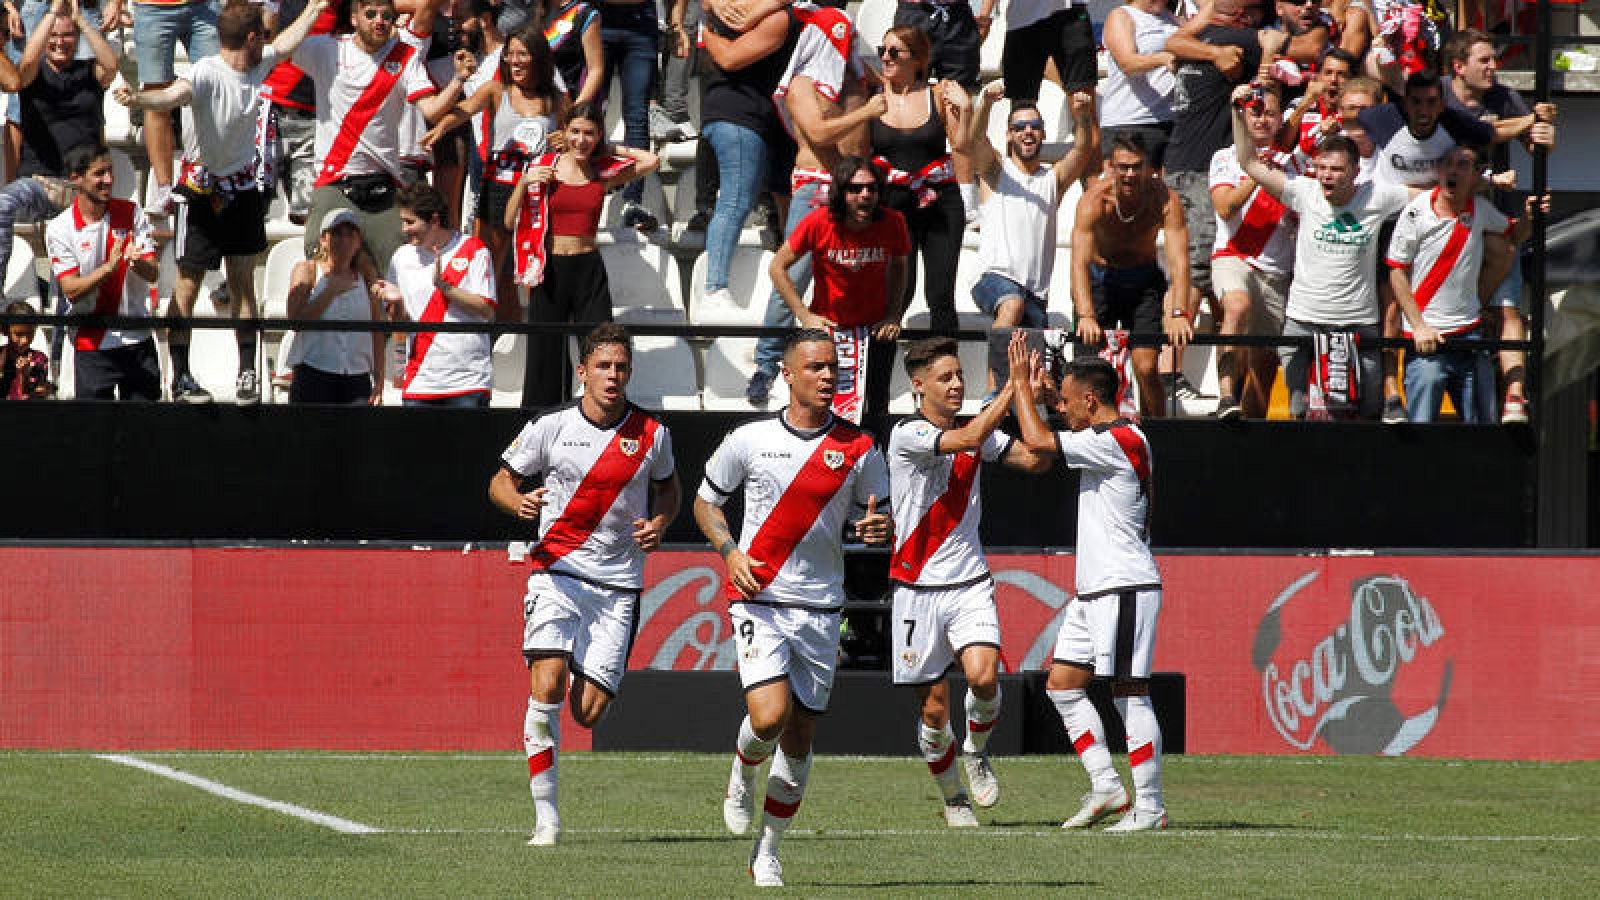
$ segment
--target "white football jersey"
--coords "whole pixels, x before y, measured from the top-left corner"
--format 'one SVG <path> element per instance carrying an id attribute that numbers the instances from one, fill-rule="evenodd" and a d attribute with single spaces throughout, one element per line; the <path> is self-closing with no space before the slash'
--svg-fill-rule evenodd
<path id="1" fill-rule="evenodd" d="M 1216 230 L 1212 257 L 1236 257 L 1242 259 L 1255 270 L 1274 275 L 1288 274 L 1293 267 L 1297 221 L 1294 214 L 1287 211 L 1281 201 L 1257 186 L 1240 208 L 1226 218 L 1215 212 Z M 1233 146 L 1216 151 L 1212 159 L 1209 172 L 1209 189 L 1239 186 L 1246 178 Z M 1296 150 L 1287 153 L 1275 152 L 1266 161 L 1268 165 L 1290 176 L 1299 175 L 1308 170 L 1310 161 L 1303 152 Z"/>
<path id="2" fill-rule="evenodd" d="M 347 176 L 386 173 L 401 178 L 400 126 L 416 100 L 438 92 L 423 64 L 424 51 L 396 36 L 375 54 L 368 54 L 349 36 L 315 35 L 305 38 L 293 55 L 293 62 L 315 81 L 319 97 L 315 135 L 315 154 L 320 163 L 316 185 L 327 185 Z"/>
<path id="3" fill-rule="evenodd" d="M 1388 251 L 1388 266 L 1409 270 L 1413 296 L 1425 322 L 1446 336 L 1471 330 L 1479 324 L 1481 305 L 1476 288 L 1484 254 L 1484 233 L 1507 234 L 1511 224 L 1492 204 L 1472 198 L 1463 214 L 1448 219 L 1440 217 L 1433 206 L 1439 191 L 1438 187 L 1414 197 L 1398 219 Z M 1403 318 L 1404 333 L 1412 334 L 1411 322 Z"/>
<path id="4" fill-rule="evenodd" d="M 634 521 L 650 517 L 650 484 L 673 478 L 675 466 L 669 430 L 651 414 L 631 404 L 620 422 L 603 429 L 585 417 L 578 402 L 544 413 L 527 424 L 504 453 L 501 461 L 511 472 L 526 477 L 542 476 L 547 493 L 539 524 L 539 541 L 529 554 L 534 568 L 574 576 L 598 585 L 619 590 L 641 589 L 645 555 L 633 538 Z"/>
<path id="5" fill-rule="evenodd" d="M 139 205 L 127 200 L 112 197 L 104 215 L 96 222 L 85 222 L 77 200 L 47 223 L 44 237 L 55 279 L 92 272 L 104 264 L 116 240 L 126 238 L 145 260 L 156 260 L 157 250 L 148 221 Z M 153 314 L 156 304 L 156 290 L 129 265 L 121 264 L 92 291 L 72 302 L 72 313 L 79 314 L 142 316 Z M 151 331 L 144 329 L 109 329 L 94 327 L 73 328 L 74 348 L 80 352 L 116 349 L 151 340 Z"/>
<path id="6" fill-rule="evenodd" d="M 1147 439 L 1138 427 L 1124 418 L 1076 432 L 1057 432 L 1056 439 L 1064 463 L 1080 471 L 1075 582 L 1079 600 L 1122 590 L 1160 588 L 1160 575 L 1149 547 L 1148 522 L 1152 476 L 1152 453 Z"/>
<path id="7" fill-rule="evenodd" d="M 492 337 L 485 333 L 444 333 L 418 332 L 410 335 L 408 360 L 403 379 L 403 396 L 407 399 L 440 399 L 490 391 L 492 380 Z M 408 243 L 394 251 L 386 278 L 400 290 L 408 317 L 415 322 L 483 322 L 482 318 L 464 312 L 458 305 L 450 304 L 434 284 L 435 254 Z M 496 294 L 490 250 L 477 238 L 457 235 L 438 254 L 444 279 L 467 292 L 488 299 L 492 306 Z"/>
<path id="8" fill-rule="evenodd" d="M 885 461 L 869 434 L 835 416 L 817 431 L 804 432 L 791 427 L 781 414 L 744 424 L 728 435 L 707 462 L 698 494 L 704 501 L 720 506 L 742 486 L 744 490 L 744 513 L 738 546 L 752 559 L 766 564 L 753 570 L 765 588 L 750 602 L 831 610 L 841 609 L 845 600 L 841 538 L 844 527 L 864 515 L 870 497 L 876 497 L 878 511 L 888 512 L 889 486 Z M 730 600 L 741 599 L 729 583 L 725 588 Z"/>
<path id="9" fill-rule="evenodd" d="M 937 445 L 944 430 L 918 415 L 896 424 L 889 439 L 888 463 L 895 528 L 895 547 L 890 566 L 890 578 L 896 582 L 930 588 L 956 586 L 982 579 L 989 571 L 978 531 L 982 510 L 979 474 L 982 463 L 1002 460 L 1013 440 L 999 431 L 991 432 L 978 452 L 941 453 Z"/>

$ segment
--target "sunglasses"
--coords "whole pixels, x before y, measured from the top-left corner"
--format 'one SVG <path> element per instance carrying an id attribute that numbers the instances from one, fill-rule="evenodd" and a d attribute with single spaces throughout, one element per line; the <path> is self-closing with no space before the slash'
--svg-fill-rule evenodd
<path id="1" fill-rule="evenodd" d="M 878 189 L 877 183 L 866 183 L 850 182 L 845 185 L 845 191 L 847 194 L 868 193 L 876 193 Z"/>
<path id="2" fill-rule="evenodd" d="M 375 20 L 380 18 L 392 24 L 397 21 L 398 13 L 393 10 L 388 10 L 366 9 L 363 13 L 364 18 L 369 21 Z"/>
<path id="3" fill-rule="evenodd" d="M 1281 0 L 1279 1 L 1289 5 L 1298 6 L 1304 5 L 1312 1 L 1310 0 Z"/>
<path id="4" fill-rule="evenodd" d="M 1042 132 L 1045 130 L 1045 122 L 1041 119 L 1033 119 L 1009 123 L 1009 127 L 1012 132 L 1019 133 L 1029 129 L 1036 130 Z"/>
<path id="5" fill-rule="evenodd" d="M 910 57 L 909 51 L 903 48 L 880 45 L 877 49 L 878 54 L 880 58 L 886 58 L 892 61 L 897 60 L 903 57 Z"/>

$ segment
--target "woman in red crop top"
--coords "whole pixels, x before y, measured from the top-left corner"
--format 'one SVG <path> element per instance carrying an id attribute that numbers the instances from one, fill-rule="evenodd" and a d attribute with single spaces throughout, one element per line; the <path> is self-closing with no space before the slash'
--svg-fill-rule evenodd
<path id="1" fill-rule="evenodd" d="M 605 193 L 658 170 L 659 158 L 649 151 L 623 146 L 610 147 L 603 139 L 604 120 L 598 105 L 579 103 L 569 112 L 563 133 L 565 148 L 549 165 L 530 165 L 515 187 L 506 209 L 506 227 L 515 234 L 524 196 L 534 184 L 545 184 L 546 252 L 542 282 L 531 290 L 528 321 L 595 324 L 613 321 L 607 274 L 596 244 Z M 538 334 L 531 336 L 524 381 L 523 406 L 548 408 L 570 399 L 570 367 L 566 358 L 567 340 L 562 334 Z"/>

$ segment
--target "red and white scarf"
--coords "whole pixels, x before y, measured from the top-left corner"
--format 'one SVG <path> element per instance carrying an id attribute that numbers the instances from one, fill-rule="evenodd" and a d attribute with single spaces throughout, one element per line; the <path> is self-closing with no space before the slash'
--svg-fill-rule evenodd
<path id="1" fill-rule="evenodd" d="M 1339 331 L 1313 334 L 1313 357 L 1308 383 L 1308 407 L 1306 415 L 1307 420 L 1347 419 L 1355 417 L 1360 408 L 1361 380 L 1358 352 L 1359 337 L 1355 332 Z"/>
<path id="2" fill-rule="evenodd" d="M 552 183 L 532 183 L 523 195 L 513 232 L 514 276 L 516 284 L 532 288 L 543 282 L 547 260 L 548 206 Z M 594 159 L 596 179 L 608 179 L 624 171 L 635 163 L 628 157 L 605 156 Z M 529 160 L 529 167 L 554 166 L 560 154 L 545 153 Z"/>
<path id="3" fill-rule="evenodd" d="M 1117 375 L 1118 381 L 1116 396 L 1118 414 L 1137 422 L 1139 418 L 1139 409 L 1133 392 L 1134 376 L 1131 359 L 1131 346 L 1129 342 L 1129 332 L 1125 330 L 1108 330 L 1104 332 L 1105 346 L 1099 351 L 1098 356 L 1110 363 Z"/>
<path id="4" fill-rule="evenodd" d="M 832 405 L 833 412 L 838 416 L 855 424 L 860 424 L 865 404 L 865 387 L 870 330 L 866 325 L 830 328 L 835 345 L 839 365 Z"/>
<path id="5" fill-rule="evenodd" d="M 193 198 L 208 198 L 218 210 L 227 202 L 225 195 L 252 190 L 270 192 L 275 182 L 275 167 L 278 138 L 277 113 L 271 98 L 271 87 L 263 87 L 254 131 L 252 164 L 246 168 L 228 176 L 215 176 L 206 168 L 197 148 L 184 155 L 180 162 L 176 189 Z"/>
<path id="6" fill-rule="evenodd" d="M 884 175 L 889 185 L 909 188 L 917 198 L 919 208 L 924 208 L 933 203 L 937 196 L 935 186 L 955 181 L 955 174 L 952 157 L 946 154 L 931 161 L 921 169 L 914 173 L 894 168 L 886 157 L 874 156 L 873 163 Z"/>

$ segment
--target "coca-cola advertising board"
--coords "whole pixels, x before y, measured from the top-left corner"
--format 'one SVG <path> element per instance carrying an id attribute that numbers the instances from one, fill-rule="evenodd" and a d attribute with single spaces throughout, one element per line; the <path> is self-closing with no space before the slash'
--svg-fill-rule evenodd
<path id="1" fill-rule="evenodd" d="M 0 747 L 148 749 L 160 748 L 505 749 L 517 747 L 528 685 L 519 650 L 525 565 L 509 565 L 504 551 L 180 547 L 0 548 L 8 589 L 0 593 Z M 1185 674 L 1188 753 L 1345 753 L 1554 760 L 1600 758 L 1600 605 L 1593 597 L 1600 557 L 1262 556 L 1159 556 L 1165 586 L 1154 668 Z M 630 669 L 730 670 L 736 665 L 715 553 L 664 551 L 650 555 Z M 1005 666 L 1015 672 L 1048 666 L 1058 621 L 1073 592 L 1072 555 L 993 555 Z M 563 743 L 574 749 L 587 746 L 588 731 L 570 726 Z"/>

